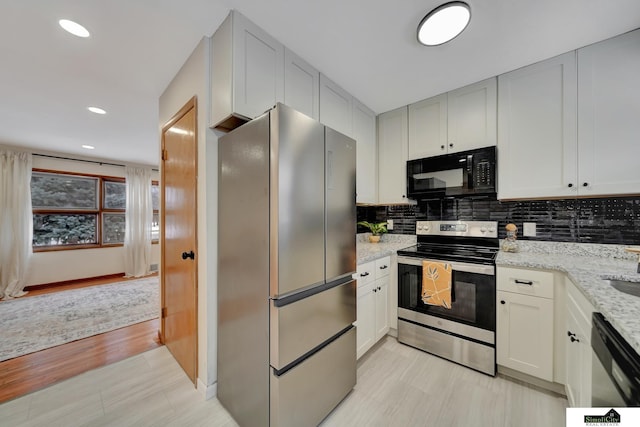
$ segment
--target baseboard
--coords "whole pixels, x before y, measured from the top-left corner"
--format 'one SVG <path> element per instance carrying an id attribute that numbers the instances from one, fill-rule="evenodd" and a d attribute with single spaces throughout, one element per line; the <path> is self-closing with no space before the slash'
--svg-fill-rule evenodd
<path id="1" fill-rule="evenodd" d="M 139 278 L 125 277 L 125 272 L 112 274 L 78 279 L 77 279 L 33 285 L 29 285 L 24 288 L 25 291 L 31 291 L 52 288 L 59 286 L 71 285 L 85 282 L 94 281 L 109 281 L 117 279 L 124 281 L 127 280 L 134 280 Z M 158 271 L 153 271 L 148 275 L 143 277 L 158 276 Z"/>
<path id="2" fill-rule="evenodd" d="M 55 282 L 33 285 L 29 285 L 24 288 L 25 291 L 36 290 L 53 287 L 67 285 L 75 284 L 83 282 L 90 281 L 107 280 L 120 278 L 124 280 L 124 272 L 112 274 L 85 278 L 84 278 Z"/>
<path id="3" fill-rule="evenodd" d="M 512 369 L 504 366 L 498 365 L 498 373 L 510 379 L 525 383 L 536 388 L 549 391 L 566 397 L 565 386 L 555 382 L 550 382 Z"/>
<path id="4" fill-rule="evenodd" d="M 199 377 L 197 380 L 197 389 L 201 394 L 203 396 L 204 400 L 209 400 L 217 396 L 217 382 L 213 384 L 208 386 L 203 383 Z"/>

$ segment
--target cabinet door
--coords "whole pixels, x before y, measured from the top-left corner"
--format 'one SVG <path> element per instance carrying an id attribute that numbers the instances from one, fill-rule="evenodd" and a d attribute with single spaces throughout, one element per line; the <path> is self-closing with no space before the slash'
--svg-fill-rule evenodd
<path id="1" fill-rule="evenodd" d="M 357 100 L 353 98 L 353 137 L 356 141 L 357 145 L 357 163 L 356 174 L 357 196 L 356 202 L 360 203 L 377 203 L 377 151 L 376 124 L 375 113 Z"/>
<path id="2" fill-rule="evenodd" d="M 408 111 L 407 106 L 378 115 L 378 198 L 380 204 L 395 203 L 407 203 L 406 192 L 406 167 L 408 144 L 408 130 L 407 117 Z"/>
<path id="3" fill-rule="evenodd" d="M 408 158 L 409 160 L 445 154 L 447 150 L 447 94 L 443 94 L 412 104 L 408 106 Z"/>
<path id="4" fill-rule="evenodd" d="M 360 358 L 368 349 L 372 347 L 375 342 L 376 328 L 375 323 L 376 295 L 373 291 L 375 287 L 375 281 L 357 287 L 357 319 L 356 323 L 357 331 L 357 358 Z"/>
<path id="5" fill-rule="evenodd" d="M 527 296 L 503 291 L 497 291 L 497 338 L 496 347 L 498 364 L 548 381 L 553 381 L 553 300 L 544 298 Z"/>
<path id="6" fill-rule="evenodd" d="M 309 64 L 290 50 L 285 48 L 284 85 L 284 103 L 289 106 L 317 120 L 319 119 L 319 72 Z"/>
<path id="7" fill-rule="evenodd" d="M 611 194 L 637 193 L 640 186 L 640 169 L 637 162 L 640 157 L 640 144 L 637 139 L 640 134 L 640 121 L 637 116 L 640 109 L 640 86 L 637 81 L 640 74 L 640 30 L 637 30 L 578 50 L 578 93 L 579 177 L 578 184 L 580 194 L 585 196 Z"/>
<path id="8" fill-rule="evenodd" d="M 375 342 L 376 342 L 386 335 L 389 330 L 389 314 L 388 305 L 389 277 L 386 276 L 379 279 L 378 278 L 374 284 L 375 302 Z"/>
<path id="9" fill-rule="evenodd" d="M 576 193 L 577 185 L 577 78 L 575 52 L 571 52 L 503 75 L 498 77 L 499 94 L 498 109 L 498 167 L 499 178 L 498 199 L 569 196 Z"/>
<path id="10" fill-rule="evenodd" d="M 320 78 L 320 121 L 324 124 L 348 136 L 352 136 L 352 96 L 321 73 Z"/>
<path id="11" fill-rule="evenodd" d="M 567 302 L 566 335 L 566 349 L 567 375 L 565 387 L 567 394 L 567 398 L 571 407 L 587 407 L 591 406 L 590 393 L 585 393 L 585 388 L 590 387 L 591 377 L 591 348 L 586 334 L 581 324 L 580 312 L 576 304 L 569 295 Z M 585 401 L 588 397 L 589 401 Z"/>
<path id="12" fill-rule="evenodd" d="M 570 407 L 591 407 L 592 385 L 592 352 L 590 340 L 591 336 L 591 318 L 595 308 L 567 277 L 565 281 L 566 291 L 566 330 L 564 334 L 566 354 L 566 363 L 567 367 L 565 387 Z"/>
<path id="13" fill-rule="evenodd" d="M 497 110 L 497 87 L 496 78 L 492 78 L 452 91 L 448 93 L 448 152 L 450 153 L 468 150 L 482 147 L 496 145 L 497 139 Z"/>
<path id="14" fill-rule="evenodd" d="M 284 46 L 238 12 L 233 11 L 233 62 L 234 112 L 249 118 L 255 118 L 274 106 L 278 102 L 284 102 Z"/>

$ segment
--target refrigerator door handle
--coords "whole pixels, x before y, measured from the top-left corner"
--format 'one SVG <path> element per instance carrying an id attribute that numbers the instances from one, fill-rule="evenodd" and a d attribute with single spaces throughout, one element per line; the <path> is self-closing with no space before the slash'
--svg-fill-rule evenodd
<path id="1" fill-rule="evenodd" d="M 327 188 L 331 190 L 332 189 L 334 189 L 333 168 L 333 158 L 334 154 L 332 150 L 328 150 L 327 153 Z"/>

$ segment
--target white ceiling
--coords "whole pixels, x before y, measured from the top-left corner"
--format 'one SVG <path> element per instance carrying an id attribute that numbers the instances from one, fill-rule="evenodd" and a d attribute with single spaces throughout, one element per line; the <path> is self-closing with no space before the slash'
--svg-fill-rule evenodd
<path id="1" fill-rule="evenodd" d="M 420 46 L 416 41 L 416 25 L 428 11 L 446 0 L 326 0 L 320 1 L 260 0 L 0 0 L 0 144 L 136 163 L 158 165 L 158 98 L 202 37 L 213 33 L 232 7 L 238 10 L 375 111 L 380 113 L 640 27 L 640 0 L 469 0 L 473 17 L 465 32 L 451 43 L 431 48 Z M 61 30 L 56 21 L 63 18 L 72 19 L 84 25 L 93 34 L 87 39 L 76 38 Z M 88 105 L 100 106 L 109 112 L 106 116 L 98 116 L 85 110 Z M 90 152 L 81 148 L 82 144 L 95 145 L 96 149 Z"/>

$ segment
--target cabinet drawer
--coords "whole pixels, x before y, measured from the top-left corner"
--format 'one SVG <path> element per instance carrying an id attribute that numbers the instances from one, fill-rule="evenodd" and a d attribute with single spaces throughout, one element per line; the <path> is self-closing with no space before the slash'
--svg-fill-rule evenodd
<path id="1" fill-rule="evenodd" d="M 357 266 L 357 282 L 358 282 L 357 286 L 360 287 L 372 282 L 375 281 L 376 273 L 376 265 L 375 260 L 367 263 L 361 264 Z"/>
<path id="2" fill-rule="evenodd" d="M 552 272 L 517 268 L 503 267 L 497 267 L 497 290 L 552 299 L 554 295 L 554 288 L 553 290 L 554 278 Z"/>
<path id="3" fill-rule="evenodd" d="M 385 257 L 375 261 L 375 278 L 378 279 L 388 276 L 390 271 L 390 257 Z"/>

